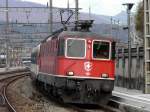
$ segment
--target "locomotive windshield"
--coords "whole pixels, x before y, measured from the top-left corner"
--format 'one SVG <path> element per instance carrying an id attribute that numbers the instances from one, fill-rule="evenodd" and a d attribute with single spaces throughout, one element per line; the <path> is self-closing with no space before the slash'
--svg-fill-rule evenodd
<path id="1" fill-rule="evenodd" d="M 83 39 L 67 39 L 66 54 L 67 57 L 76 58 L 84 58 L 85 56 L 86 51 L 85 50 L 86 46 L 85 48 L 86 43 L 85 45 L 85 40 Z"/>
<path id="2" fill-rule="evenodd" d="M 98 59 L 109 59 L 110 55 L 110 43 L 109 42 L 99 41 L 94 41 L 93 44 L 93 58 Z"/>

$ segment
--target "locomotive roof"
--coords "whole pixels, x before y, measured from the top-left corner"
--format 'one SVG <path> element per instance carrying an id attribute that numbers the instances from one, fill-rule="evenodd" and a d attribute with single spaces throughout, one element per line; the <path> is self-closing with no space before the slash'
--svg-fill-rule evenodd
<path id="1" fill-rule="evenodd" d="M 76 36 L 76 38 L 89 38 L 98 39 L 105 40 L 114 41 L 116 40 L 112 38 L 107 36 L 103 36 L 95 33 L 90 32 L 86 32 L 72 31 L 62 31 L 64 32 L 60 33 L 59 37 L 64 38 L 69 37 L 67 36 L 74 37 Z"/>

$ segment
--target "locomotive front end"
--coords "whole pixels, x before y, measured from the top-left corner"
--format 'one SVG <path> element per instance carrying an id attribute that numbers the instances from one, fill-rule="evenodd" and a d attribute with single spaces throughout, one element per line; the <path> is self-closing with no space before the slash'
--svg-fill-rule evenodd
<path id="1" fill-rule="evenodd" d="M 115 43 L 111 41 L 106 39 L 83 38 L 79 38 L 75 37 L 77 38 L 66 38 L 64 42 L 65 43 L 64 52 L 65 58 L 60 58 L 58 63 L 62 64 L 58 68 L 58 74 L 63 74 L 63 77 L 65 77 L 66 83 L 65 87 L 68 89 L 63 92 L 67 94 L 64 97 L 68 96 L 65 99 L 68 103 L 71 99 L 73 103 L 86 103 L 91 104 L 100 102 L 101 103 L 106 103 L 111 95 L 114 85 L 115 64 L 114 59 Z M 73 96 L 70 100 L 69 96 Z"/>

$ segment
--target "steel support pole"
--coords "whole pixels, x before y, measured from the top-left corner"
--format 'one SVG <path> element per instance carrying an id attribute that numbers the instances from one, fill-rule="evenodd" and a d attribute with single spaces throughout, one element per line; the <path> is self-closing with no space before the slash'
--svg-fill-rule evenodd
<path id="1" fill-rule="evenodd" d="M 6 69 L 10 68 L 9 67 L 9 51 L 8 40 L 8 36 L 7 36 L 9 28 L 9 20 L 8 7 L 8 0 L 6 0 L 6 33 L 5 31 L 6 35 L 6 38 L 5 36 L 6 40 Z"/>
<path id="2" fill-rule="evenodd" d="M 120 30 L 120 20 L 117 21 L 118 25 L 117 23 L 118 26 L 116 34 L 117 42 L 119 42 L 119 38 Z"/>
<path id="3" fill-rule="evenodd" d="M 131 10 L 134 4 L 132 3 L 127 3 L 122 5 L 126 5 L 127 7 L 127 11 L 128 21 L 127 19 L 128 23 L 128 69 L 129 83 L 129 89 L 131 89 L 131 84 L 132 78 L 131 74 L 132 76 L 131 71 L 131 66 L 132 68 L 131 64 L 132 64 L 131 60 L 132 62 L 131 57 L 131 35 L 130 34 L 131 30 L 131 26 L 130 28 L 131 24 L 130 19 Z"/>
<path id="4" fill-rule="evenodd" d="M 79 0 L 75 0 L 75 20 L 77 23 L 78 25 L 79 17 Z"/>
<path id="5" fill-rule="evenodd" d="M 68 0 L 67 3 L 68 14 L 68 18 L 69 16 L 70 12 L 69 14 L 70 6 L 70 1 Z"/>
<path id="6" fill-rule="evenodd" d="M 149 51 L 150 45 L 149 47 L 150 43 L 149 41 L 150 35 L 149 37 L 150 33 L 149 34 L 150 30 L 149 27 L 150 29 L 150 7 L 149 3 L 150 5 L 150 0 L 143 0 L 144 8 L 144 55 L 145 53 L 144 58 L 144 84 L 145 82 L 143 89 L 144 93 L 149 94 L 150 92 L 150 49 Z"/>
<path id="7" fill-rule="evenodd" d="M 113 25 L 113 21 L 112 23 L 113 19 L 112 17 L 110 18 L 111 24 L 111 28 L 110 32 L 111 38 L 113 36 L 112 33 Z"/>
<path id="8" fill-rule="evenodd" d="M 53 0 L 49 0 L 50 15 L 49 19 L 50 27 L 50 34 L 52 34 L 53 30 Z"/>
<path id="9" fill-rule="evenodd" d="M 128 68 L 129 82 L 129 88 L 131 88 L 131 38 L 130 31 L 131 33 L 130 28 L 130 11 L 131 10 L 127 9 L 128 19 Z"/>
<path id="10" fill-rule="evenodd" d="M 90 21 L 92 16 L 91 15 L 91 4 L 90 0 L 89 1 L 89 17 Z"/>

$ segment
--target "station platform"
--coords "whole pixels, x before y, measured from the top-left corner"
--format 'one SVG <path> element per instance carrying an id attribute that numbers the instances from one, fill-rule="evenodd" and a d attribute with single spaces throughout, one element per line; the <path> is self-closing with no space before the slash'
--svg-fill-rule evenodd
<path id="1" fill-rule="evenodd" d="M 128 89 L 119 87 L 115 87 L 113 93 L 113 95 L 112 99 L 117 99 L 119 103 L 130 106 L 130 107 L 134 107 L 138 109 L 143 111 L 144 112 L 150 112 L 150 94 L 145 94 L 141 91 L 130 89 L 132 90 Z"/>

